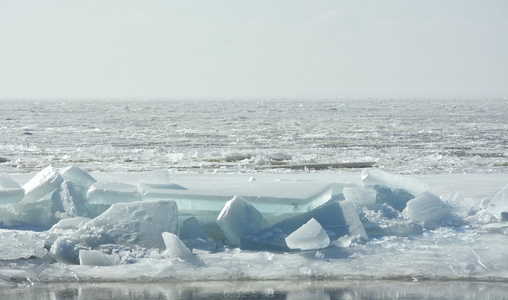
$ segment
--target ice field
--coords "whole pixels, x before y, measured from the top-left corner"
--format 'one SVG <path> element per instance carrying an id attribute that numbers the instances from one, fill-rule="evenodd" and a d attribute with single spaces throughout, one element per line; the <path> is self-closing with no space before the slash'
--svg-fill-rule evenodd
<path id="1" fill-rule="evenodd" d="M 324 283 L 340 280 L 346 291 L 355 290 L 349 284 L 378 286 L 372 281 L 423 282 L 454 282 L 447 285 L 451 293 L 464 280 L 485 283 L 479 287 L 467 285 L 478 296 L 499 296 L 508 292 L 508 142 L 507 101 L 500 99 L 464 100 L 366 100 L 359 101 L 167 101 L 16 101 L 0 103 L 0 281 L 0 296 L 17 287 L 62 283 L 194 283 L 243 281 L 253 285 L 275 281 L 286 282 L 271 294 L 282 293 L 288 300 L 294 282 L 320 282 L 312 291 L 326 294 L 334 288 Z M 174 293 L 172 287 L 154 287 L 162 294 Z M 439 292 L 419 287 L 436 298 Z M 495 288 L 485 289 L 491 283 L 496 283 Z"/>

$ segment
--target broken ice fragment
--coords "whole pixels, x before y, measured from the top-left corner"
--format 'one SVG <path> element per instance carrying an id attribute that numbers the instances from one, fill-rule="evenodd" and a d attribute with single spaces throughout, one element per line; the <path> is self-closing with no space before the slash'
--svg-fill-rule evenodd
<path id="1" fill-rule="evenodd" d="M 88 211 L 86 207 L 86 200 L 83 195 L 82 191 L 72 182 L 66 179 L 52 195 L 52 201 L 59 211 L 65 211 L 68 215 L 72 217 L 81 216 L 88 216 Z"/>
<path id="2" fill-rule="evenodd" d="M 377 185 L 382 185 L 397 189 L 403 189 L 415 195 L 417 195 L 429 190 L 429 186 L 409 177 L 401 175 L 395 175 L 384 172 L 379 170 L 371 169 L 363 169 L 362 172 L 361 177 L 364 187 L 372 186 Z"/>
<path id="3" fill-rule="evenodd" d="M 236 245 L 240 243 L 242 237 L 257 231 L 269 225 L 267 222 L 258 210 L 243 198 L 235 196 L 235 197 L 227 202 L 217 218 L 217 222 L 224 233 L 229 242 Z"/>
<path id="4" fill-rule="evenodd" d="M 191 249 L 198 249 L 210 251 L 214 250 L 216 247 L 216 243 L 204 230 L 197 219 L 198 218 L 192 217 L 184 221 L 181 228 L 180 233 L 180 238 L 187 247 Z"/>
<path id="5" fill-rule="evenodd" d="M 20 187 L 20 185 L 9 177 L 5 175 L 0 175 L 0 205 L 5 204 L 14 203 L 18 202 L 24 197 L 25 193 L 24 189 Z"/>
<path id="6" fill-rule="evenodd" d="M 16 203 L 18 202 L 24 197 L 25 193 L 24 189 L 20 188 L 15 188 L 17 189 L 11 188 L 0 188 L 0 205 L 5 204 Z"/>
<path id="7" fill-rule="evenodd" d="M 353 240 L 350 236 L 346 235 L 344 235 L 332 243 L 337 247 L 342 248 L 346 248 L 350 246 Z"/>
<path id="8" fill-rule="evenodd" d="M 164 242 L 166 246 L 166 250 L 165 253 L 169 255 L 172 258 L 190 256 L 192 255 L 192 253 L 183 243 L 178 236 L 172 233 L 167 232 L 163 232 L 162 235 Z"/>
<path id="9" fill-rule="evenodd" d="M 84 193 L 88 190 L 93 183 L 98 181 L 94 178 L 87 172 L 75 166 L 70 166 L 59 170 L 59 172 L 64 180 L 68 180 L 72 181 L 75 185 L 79 186 Z"/>
<path id="10" fill-rule="evenodd" d="M 376 199 L 377 192 L 374 190 L 370 188 L 362 188 L 344 187 L 343 189 L 343 193 L 346 200 L 352 201 L 354 203 L 358 206 L 367 206 L 375 203 Z"/>
<path id="11" fill-rule="evenodd" d="M 487 210 L 492 214 L 499 220 L 506 220 L 506 216 L 508 213 L 508 185 L 505 185 L 500 191 L 496 193 L 490 201 L 487 206 Z"/>
<path id="12" fill-rule="evenodd" d="M 118 203 L 113 205 L 105 212 L 91 221 L 83 225 L 75 232 L 69 235 L 57 239 L 51 249 L 58 261 L 75 263 L 79 263 L 78 254 L 78 249 L 96 249 L 102 245 L 107 244 L 115 244 L 133 247 L 153 248 L 163 250 L 165 246 L 162 236 L 162 232 L 169 232 L 176 233 L 178 224 L 178 215 L 176 203 L 169 200 L 152 201 L 127 203 Z"/>
<path id="13" fill-rule="evenodd" d="M 124 183 L 113 181 L 94 182 L 87 193 L 86 196 L 89 202 L 93 204 L 112 204 L 122 202 L 130 202 L 141 201 L 142 199 L 141 195 L 140 195 L 136 186 Z"/>
<path id="14" fill-rule="evenodd" d="M 424 192 L 408 202 L 405 208 L 402 213 L 406 216 L 416 221 L 427 223 L 435 223 L 440 221 L 444 219 L 449 215 L 450 209 L 439 197 L 429 192 Z"/>
<path id="15" fill-rule="evenodd" d="M 80 265 L 104 266 L 108 266 L 120 264 L 120 258 L 118 254 L 113 254 L 109 255 L 97 250 L 80 250 L 79 255 Z"/>
<path id="16" fill-rule="evenodd" d="M 5 188 L 20 188 L 20 185 L 15 181 L 8 176 L 3 174 L 0 174 L 0 187 Z"/>
<path id="17" fill-rule="evenodd" d="M 288 236 L 285 239 L 287 245 L 289 249 L 312 250 L 326 248 L 330 243 L 329 237 L 326 232 L 320 224 L 313 217 L 310 220 Z"/>
<path id="18" fill-rule="evenodd" d="M 37 174 L 22 187 L 25 191 L 25 195 L 21 202 L 24 203 L 29 203 L 38 201 L 58 188 L 63 181 L 63 179 L 59 173 L 54 170 L 52 166 L 48 166 Z"/>

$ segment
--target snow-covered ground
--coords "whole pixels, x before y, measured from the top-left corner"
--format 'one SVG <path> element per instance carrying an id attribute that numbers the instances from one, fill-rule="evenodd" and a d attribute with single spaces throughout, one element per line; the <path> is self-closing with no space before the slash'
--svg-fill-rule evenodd
<path id="1" fill-rule="evenodd" d="M 491 295 L 503 295 L 508 277 L 508 226 L 505 213 L 508 209 L 508 124 L 505 119 L 508 103 L 502 100 L 465 101 L 366 100 L 358 102 L 349 101 L 181 102 L 1 102 L 1 107 L 0 182 L 0 288 L 59 282 L 189 282 L 248 280 L 253 284 L 258 281 L 355 280 L 465 280 L 503 282 Z M 332 164 L 347 162 L 377 162 L 373 169 L 290 169 L 294 165 Z"/>

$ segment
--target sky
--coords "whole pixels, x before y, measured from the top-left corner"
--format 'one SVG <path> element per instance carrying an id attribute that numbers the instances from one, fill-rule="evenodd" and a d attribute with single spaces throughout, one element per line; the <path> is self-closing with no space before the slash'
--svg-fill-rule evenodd
<path id="1" fill-rule="evenodd" d="M 64 0 L 0 0 L 0 99 L 90 99 L 123 98 L 136 99 L 159 98 L 163 99 L 310 98 L 461 97 L 508 97 L 508 0 L 473 1 L 467 0 L 429 1 L 371 1 L 271 0 L 243 1 L 101 0 L 74 1 Z"/>

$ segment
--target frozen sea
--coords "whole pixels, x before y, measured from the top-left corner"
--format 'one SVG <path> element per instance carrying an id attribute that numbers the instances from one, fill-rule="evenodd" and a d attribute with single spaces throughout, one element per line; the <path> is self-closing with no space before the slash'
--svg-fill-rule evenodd
<path id="1" fill-rule="evenodd" d="M 108 267 L 73 265 L 54 261 L 44 244 L 49 234 L 45 228 L 4 224 L 0 229 L 0 298 L 53 299 L 180 299 L 223 298 L 322 299 L 407 298 L 450 299 L 506 298 L 508 294 L 508 222 L 489 218 L 479 212 L 508 182 L 508 101 L 504 99 L 432 99 L 294 100 L 272 100 L 213 101 L 170 101 L 110 100 L 106 101 L 16 100 L 0 102 L 0 172 L 23 185 L 49 165 L 58 170 L 70 166 L 80 167 L 99 181 L 113 180 L 134 185 L 149 171 L 168 170 L 172 184 L 227 195 L 227 188 L 217 186 L 242 186 L 254 178 L 259 186 L 273 186 L 273 182 L 300 182 L 312 187 L 324 184 L 362 186 L 362 168 L 340 168 L 341 164 L 360 163 L 354 166 L 374 165 L 373 169 L 400 176 L 423 185 L 446 204 L 450 216 L 431 225 L 423 224 L 420 232 L 389 232 L 398 224 L 379 215 L 380 211 L 358 208 L 358 213 L 367 228 L 366 220 L 385 230 L 383 234 L 371 234 L 367 241 L 298 252 L 256 251 L 226 245 L 215 251 L 196 251 L 191 259 L 172 259 L 157 251 L 144 249 L 131 252 L 120 264 Z M 292 192 L 281 188 L 272 191 L 279 199 Z M 402 226 L 414 226 L 406 219 L 400 219 Z M 8 210 L 7 206 L 0 204 L 0 212 Z M 252 190 L 251 194 L 271 192 Z"/>

